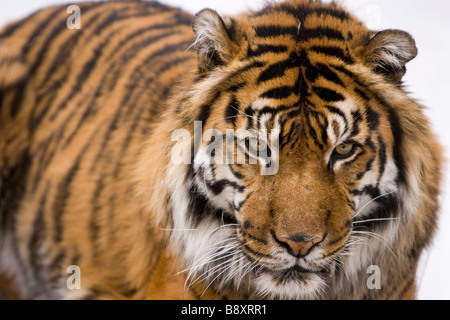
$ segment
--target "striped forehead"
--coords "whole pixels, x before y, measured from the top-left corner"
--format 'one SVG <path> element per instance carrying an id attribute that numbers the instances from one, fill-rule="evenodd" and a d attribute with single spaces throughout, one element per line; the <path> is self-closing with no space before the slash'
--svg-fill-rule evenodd
<path id="1" fill-rule="evenodd" d="M 266 99 L 256 100 L 252 105 L 252 119 L 253 127 L 259 129 L 263 129 L 282 128 L 281 132 L 281 141 L 286 140 L 288 135 L 291 142 L 298 141 L 299 137 L 295 137 L 303 132 L 304 136 L 311 138 L 315 140 L 315 145 L 325 149 L 343 142 L 347 140 L 357 138 L 360 134 L 360 124 L 363 119 L 363 113 L 359 108 L 357 104 L 350 96 L 341 101 L 314 107 L 297 105 L 290 108 L 282 108 L 270 107 L 270 101 Z"/>

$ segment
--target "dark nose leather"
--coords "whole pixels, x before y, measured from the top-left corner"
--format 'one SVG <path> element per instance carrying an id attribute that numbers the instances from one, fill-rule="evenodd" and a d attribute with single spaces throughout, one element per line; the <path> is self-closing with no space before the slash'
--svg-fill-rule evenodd
<path id="1" fill-rule="evenodd" d="M 302 233 L 298 233 L 293 235 L 287 236 L 282 236 L 278 237 L 278 241 L 287 249 L 289 253 L 297 257 L 306 256 L 311 250 L 314 246 L 320 243 L 323 239 L 322 237 L 310 236 L 306 235 Z"/>

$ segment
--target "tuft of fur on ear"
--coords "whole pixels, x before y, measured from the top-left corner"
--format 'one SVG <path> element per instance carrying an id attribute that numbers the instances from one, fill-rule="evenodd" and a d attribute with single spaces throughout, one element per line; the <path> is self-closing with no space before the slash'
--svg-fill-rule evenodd
<path id="1" fill-rule="evenodd" d="M 203 9 L 195 15 L 193 23 L 193 28 L 196 38 L 194 44 L 198 51 L 199 65 L 201 72 L 206 72 L 219 65 L 223 65 L 231 60 L 235 54 L 238 48 L 234 40 L 235 35 L 234 24 L 230 18 L 229 21 L 228 26 L 215 10 L 208 9 Z"/>
<path id="2" fill-rule="evenodd" d="M 415 45 L 415 42 L 411 35 L 404 31 L 400 30 L 384 30 L 375 34 L 363 48 L 364 61 L 371 66 L 375 72 L 383 75 L 389 80 L 395 83 L 398 83 L 404 75 L 406 71 L 405 64 L 417 56 L 417 49 Z"/>

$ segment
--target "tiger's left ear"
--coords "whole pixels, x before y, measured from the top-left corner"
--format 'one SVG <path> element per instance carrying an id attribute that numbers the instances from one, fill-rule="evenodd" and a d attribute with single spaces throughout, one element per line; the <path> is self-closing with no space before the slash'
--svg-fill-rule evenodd
<path id="1" fill-rule="evenodd" d="M 205 9 L 196 14 L 193 23 L 193 29 L 196 37 L 194 45 L 197 47 L 198 53 L 199 65 L 201 72 L 207 72 L 217 66 L 226 64 L 238 53 L 239 49 L 235 39 L 236 35 L 235 25 L 232 19 L 224 21 L 215 10 Z"/>
<path id="2" fill-rule="evenodd" d="M 375 34 L 363 48 L 363 54 L 365 62 L 371 66 L 375 72 L 383 75 L 389 80 L 395 83 L 398 83 L 404 75 L 406 71 L 405 64 L 417 56 L 417 49 L 415 45 L 415 42 L 411 35 L 404 31 L 398 30 L 384 30 Z"/>

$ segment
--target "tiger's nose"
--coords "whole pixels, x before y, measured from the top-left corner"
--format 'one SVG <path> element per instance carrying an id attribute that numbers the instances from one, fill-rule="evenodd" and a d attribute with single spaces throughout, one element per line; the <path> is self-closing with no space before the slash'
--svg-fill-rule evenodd
<path id="1" fill-rule="evenodd" d="M 301 257 L 306 256 L 310 252 L 312 248 L 318 244 L 323 241 L 323 237 L 311 236 L 306 235 L 302 233 L 297 233 L 297 234 L 286 236 L 281 236 L 276 239 L 280 245 L 286 248 L 288 252 L 292 255 L 296 257 Z"/>

